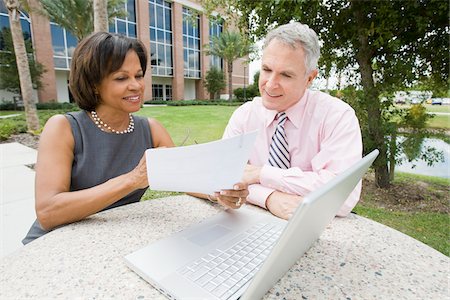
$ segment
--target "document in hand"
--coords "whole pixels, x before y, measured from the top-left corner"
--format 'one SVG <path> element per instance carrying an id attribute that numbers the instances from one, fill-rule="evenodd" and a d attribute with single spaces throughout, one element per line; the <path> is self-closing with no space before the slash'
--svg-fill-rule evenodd
<path id="1" fill-rule="evenodd" d="M 155 190 L 182 192 L 192 192 L 209 194 L 224 189 L 232 189 L 234 184 L 241 181 L 245 167 L 256 138 L 257 131 L 252 132 L 226 139 L 219 140 L 207 143 L 188 146 L 169 148 L 158 148 L 146 150 L 146 160 L 149 185 L 150 189 Z"/>

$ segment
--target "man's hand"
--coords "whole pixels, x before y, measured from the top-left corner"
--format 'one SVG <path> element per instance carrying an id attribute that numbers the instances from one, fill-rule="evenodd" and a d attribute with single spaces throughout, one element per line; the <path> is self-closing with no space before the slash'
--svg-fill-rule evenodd
<path id="1" fill-rule="evenodd" d="M 248 184 L 241 182 L 234 185 L 232 190 L 222 190 L 211 195 L 207 195 L 207 197 L 210 201 L 217 202 L 223 206 L 227 208 L 237 209 L 241 207 L 246 201 L 248 194 L 249 194 L 248 189 Z"/>
<path id="2" fill-rule="evenodd" d="M 243 177 L 243 181 L 249 184 L 253 184 L 260 183 L 260 174 L 262 167 L 252 166 L 254 165 L 247 164 L 247 165 L 245 168 Z"/>
<path id="3" fill-rule="evenodd" d="M 276 216 L 286 220 L 290 219 L 298 206 L 302 201 L 303 197 L 296 195 L 289 194 L 277 191 L 275 191 L 266 199 L 266 206 L 269 211 Z"/>

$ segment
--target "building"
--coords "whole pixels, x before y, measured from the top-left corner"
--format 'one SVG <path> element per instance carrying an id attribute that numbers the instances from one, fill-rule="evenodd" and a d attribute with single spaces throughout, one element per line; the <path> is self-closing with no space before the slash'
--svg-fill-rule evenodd
<path id="1" fill-rule="evenodd" d="M 144 96 L 145 101 L 152 100 L 177 100 L 210 99 L 203 83 L 207 72 L 212 65 L 225 70 L 225 65 L 220 58 L 205 55 L 203 51 L 203 45 L 210 43 L 210 38 L 215 35 L 219 35 L 229 25 L 207 18 L 198 0 L 128 0 L 124 5 L 128 16 L 124 19 L 116 18 L 110 26 L 110 31 L 125 34 L 131 37 L 139 38 L 147 47 L 150 54 L 149 61 L 151 65 L 146 74 L 146 92 Z M 31 40 L 35 53 L 35 59 L 46 67 L 42 80 L 45 86 L 37 92 L 35 96 L 39 102 L 71 102 L 68 87 L 68 77 L 72 54 L 77 44 L 77 40 L 67 31 L 41 14 L 21 12 L 21 23 L 25 38 Z M 245 57 L 234 62 L 233 67 L 233 89 L 248 85 L 248 69 Z M 0 3 L 0 31 L 9 26 L 9 16 L 2 0 Z M 5 91 L 0 91 L 0 101 L 11 101 L 13 95 Z M 29 0 L 30 7 L 36 7 L 40 5 L 38 0 Z"/>

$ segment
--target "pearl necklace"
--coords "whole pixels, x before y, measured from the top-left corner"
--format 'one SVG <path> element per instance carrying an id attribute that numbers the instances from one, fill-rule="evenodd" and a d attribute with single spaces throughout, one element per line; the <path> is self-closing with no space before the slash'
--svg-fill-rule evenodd
<path id="1" fill-rule="evenodd" d="M 134 121 L 131 114 L 129 114 L 129 124 L 126 130 L 120 131 L 113 129 L 99 118 L 99 117 L 95 110 L 94 109 L 91 113 L 94 122 L 100 130 L 106 132 L 106 129 L 116 134 L 121 134 L 130 133 L 134 131 Z"/>

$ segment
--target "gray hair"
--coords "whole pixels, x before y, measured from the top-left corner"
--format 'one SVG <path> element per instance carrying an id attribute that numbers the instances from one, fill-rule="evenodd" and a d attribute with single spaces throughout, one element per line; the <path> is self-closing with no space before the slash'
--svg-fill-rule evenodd
<path id="1" fill-rule="evenodd" d="M 319 57 L 320 57 L 320 47 L 317 34 L 308 25 L 302 24 L 298 22 L 293 22 L 291 23 L 282 25 L 270 31 L 267 35 L 264 42 L 263 49 L 267 47 L 272 40 L 276 39 L 296 49 L 299 43 L 302 46 L 305 53 L 305 61 L 306 73 L 317 69 Z"/>

